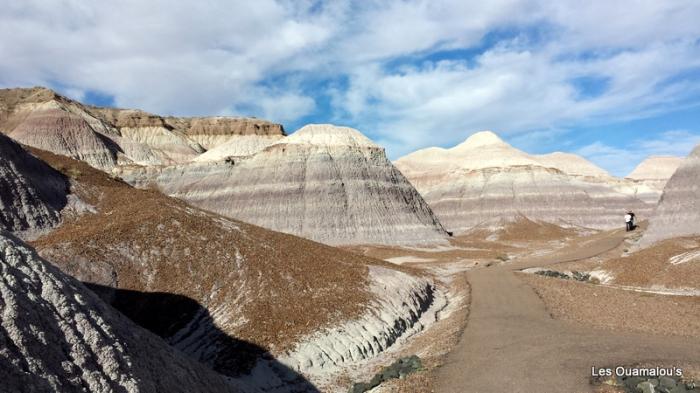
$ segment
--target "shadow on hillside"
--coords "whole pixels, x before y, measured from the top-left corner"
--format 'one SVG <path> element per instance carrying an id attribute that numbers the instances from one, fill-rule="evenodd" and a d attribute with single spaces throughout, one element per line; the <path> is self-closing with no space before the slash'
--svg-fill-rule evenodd
<path id="1" fill-rule="evenodd" d="M 159 292 L 144 292 L 121 289 L 89 283 L 83 283 L 91 290 L 108 303 L 139 325 L 156 334 L 178 349 L 222 374 L 233 377 L 243 377 L 246 382 L 264 389 L 265 386 L 283 384 L 291 392 L 320 392 L 315 386 L 298 373 L 277 361 L 263 348 L 255 344 L 230 336 L 216 327 L 208 310 L 193 299 L 181 295 Z M 260 359 L 264 359 L 268 367 L 257 367 L 254 375 L 249 375 Z M 274 391 L 285 391 L 278 388 Z"/>
<path id="2" fill-rule="evenodd" d="M 0 167 L 6 167 L 28 180 L 36 195 L 27 195 L 23 197 L 25 204 L 33 205 L 37 203 L 43 203 L 58 213 L 68 204 L 69 181 L 67 177 L 27 151 L 26 147 L 9 137 L 0 133 Z M 13 178 L 0 180 L 0 201 L 12 201 L 19 197 L 15 194 L 17 185 L 12 182 Z M 0 224 L 5 224 L 2 217 L 0 217 Z M 25 221 L 22 226 L 29 226 Z"/>

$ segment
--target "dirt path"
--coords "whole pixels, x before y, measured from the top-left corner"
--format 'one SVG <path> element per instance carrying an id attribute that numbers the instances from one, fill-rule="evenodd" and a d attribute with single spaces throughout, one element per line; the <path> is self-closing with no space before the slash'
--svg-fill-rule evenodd
<path id="1" fill-rule="evenodd" d="M 617 233 L 612 236 L 598 238 L 577 247 L 566 249 L 549 256 L 517 261 L 508 265 L 472 270 L 466 273 L 471 286 L 471 304 L 468 324 L 458 344 L 448 357 L 446 364 L 437 371 L 436 392 L 558 392 L 588 392 L 592 389 L 589 382 L 592 366 L 605 367 L 645 362 L 667 364 L 682 361 L 697 361 L 700 350 L 700 342 L 686 338 L 654 336 L 646 334 L 622 333 L 594 329 L 550 318 L 544 304 L 532 289 L 518 278 L 513 271 L 528 267 L 549 265 L 560 262 L 595 256 L 616 247 L 623 239 L 624 233 Z"/>

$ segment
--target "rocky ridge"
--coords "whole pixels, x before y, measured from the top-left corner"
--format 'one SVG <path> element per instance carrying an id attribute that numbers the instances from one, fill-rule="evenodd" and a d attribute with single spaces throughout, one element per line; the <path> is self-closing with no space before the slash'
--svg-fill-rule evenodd
<path id="1" fill-rule="evenodd" d="M 417 151 L 395 161 L 396 166 L 416 187 L 448 230 L 464 232 L 475 226 L 505 217 L 513 219 L 522 216 L 538 221 L 548 222 L 566 226 L 572 225 L 600 229 L 618 227 L 626 210 L 632 209 L 644 216 L 651 211 L 651 206 L 629 194 L 616 188 L 620 185 L 614 178 L 601 169 L 579 157 L 563 153 L 556 153 L 540 156 L 527 154 L 510 146 L 491 131 L 475 133 L 464 142 L 450 149 L 430 148 Z"/>
<path id="2" fill-rule="evenodd" d="M 252 118 L 210 117 L 189 118 L 183 117 L 163 117 L 138 110 L 102 108 L 82 104 L 44 88 L 0 89 L 0 131 L 27 145 L 82 160 L 99 169 L 110 170 L 119 165 L 161 165 L 188 162 L 208 150 L 225 143 L 230 143 L 238 137 L 246 136 L 244 144 L 251 145 L 250 139 L 266 140 L 285 136 L 282 125 Z"/>

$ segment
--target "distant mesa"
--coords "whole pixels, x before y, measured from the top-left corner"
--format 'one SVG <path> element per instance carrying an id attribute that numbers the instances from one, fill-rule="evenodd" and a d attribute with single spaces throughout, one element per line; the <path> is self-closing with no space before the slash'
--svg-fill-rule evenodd
<path id="1" fill-rule="evenodd" d="M 483 131 L 470 136 L 466 141 L 450 149 L 430 148 L 417 151 L 397 160 L 395 164 L 418 190 L 447 229 L 462 233 L 476 226 L 504 218 L 524 216 L 529 219 L 562 225 L 604 229 L 619 227 L 621 217 L 628 208 L 646 215 L 653 207 L 637 198 L 632 185 L 623 180 L 612 177 L 605 171 L 581 157 L 567 153 L 554 153 L 543 155 L 531 155 L 512 147 L 491 131 Z"/>
<path id="2" fill-rule="evenodd" d="M 101 108 L 82 104 L 44 88 L 25 89 L 0 89 L 0 131 L 24 144 L 84 161 L 97 168 L 108 171 L 120 165 L 170 165 L 190 161 L 209 150 L 243 136 L 246 144 L 250 145 L 258 138 L 261 144 L 268 140 L 283 137 L 285 133 L 281 125 L 257 119 L 230 117 L 164 117 L 137 110 L 127 109 Z"/>

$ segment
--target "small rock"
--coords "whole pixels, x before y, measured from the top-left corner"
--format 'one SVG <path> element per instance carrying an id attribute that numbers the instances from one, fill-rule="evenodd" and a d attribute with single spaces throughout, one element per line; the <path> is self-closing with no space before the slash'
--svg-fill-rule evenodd
<path id="1" fill-rule="evenodd" d="M 415 355 L 409 357 L 400 359 L 384 369 L 373 377 L 369 383 L 356 383 L 350 388 L 350 393 L 363 393 L 374 388 L 391 379 L 403 379 L 408 375 L 414 372 L 422 369 L 422 363 L 419 357 Z"/>
<path id="2" fill-rule="evenodd" d="M 670 390 L 671 393 L 687 393 L 688 391 L 683 384 L 678 384 L 678 385 Z"/>
<path id="3" fill-rule="evenodd" d="M 675 379 L 665 376 L 663 376 L 659 378 L 659 386 L 662 387 L 671 389 L 672 388 L 676 387 L 677 384 Z"/>
<path id="4" fill-rule="evenodd" d="M 572 275 L 575 280 L 583 282 L 587 282 L 590 281 L 591 277 L 590 274 L 576 271 L 572 271 Z"/>
<path id="5" fill-rule="evenodd" d="M 623 378 L 623 383 L 627 388 L 630 391 L 636 391 L 637 385 L 645 381 L 643 377 L 631 377 Z"/>
<path id="6" fill-rule="evenodd" d="M 653 384 L 648 381 L 647 381 L 639 383 L 636 387 L 638 391 L 642 393 L 655 393 L 656 391 Z"/>
<path id="7" fill-rule="evenodd" d="M 355 383 L 350 390 L 349 393 L 363 393 L 373 388 L 369 385 L 371 384 L 363 383 Z"/>
<path id="8" fill-rule="evenodd" d="M 557 271 L 549 270 L 543 270 L 541 271 L 537 271 L 536 274 L 545 276 L 550 277 L 564 279 L 570 279 L 570 277 L 566 274 Z"/>

